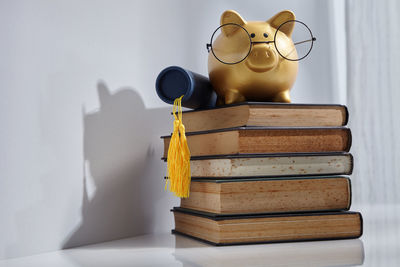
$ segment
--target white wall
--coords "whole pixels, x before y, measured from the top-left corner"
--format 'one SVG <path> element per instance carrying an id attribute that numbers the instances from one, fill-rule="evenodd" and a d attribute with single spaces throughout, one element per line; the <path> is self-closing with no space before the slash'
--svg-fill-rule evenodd
<path id="1" fill-rule="evenodd" d="M 400 93 L 399 89 L 400 79 L 400 38 L 398 26 L 400 22 L 400 2 L 395 0 L 388 0 L 377 2 L 370 0 L 366 1 L 347 1 L 346 6 L 348 63 L 348 106 L 352 116 L 349 123 L 353 130 L 353 152 L 355 159 L 355 163 L 353 184 L 355 200 L 372 204 L 385 204 L 400 203 L 400 164 L 400 144 L 399 140 L 400 132 Z"/>
<path id="2" fill-rule="evenodd" d="M 329 61 L 331 48 L 330 42 L 329 9 L 327 2 L 313 1 L 154 1 L 4 1 L 0 2 L 0 248 L 0 258 L 14 257 L 151 232 L 169 231 L 174 224 L 169 209 L 179 202 L 164 190 L 162 178 L 165 173 L 165 166 L 160 160 L 163 146 L 158 136 L 169 133 L 171 125 L 169 114 L 171 107 L 161 102 L 155 94 L 154 81 L 160 70 L 168 65 L 178 65 L 205 74 L 207 57 L 205 45 L 219 22 L 219 17 L 225 9 L 235 9 L 249 20 L 265 20 L 282 9 L 292 9 L 298 18 L 309 25 L 317 39 L 313 52 L 300 66 L 299 77 L 292 94 L 294 102 L 329 103 L 336 99 L 332 84 L 335 78 Z"/>

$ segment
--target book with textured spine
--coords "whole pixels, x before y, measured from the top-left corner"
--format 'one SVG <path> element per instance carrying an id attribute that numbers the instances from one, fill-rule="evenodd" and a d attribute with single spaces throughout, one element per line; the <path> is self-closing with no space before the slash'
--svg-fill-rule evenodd
<path id="1" fill-rule="evenodd" d="M 183 112 L 183 122 L 187 131 L 202 131 L 236 127 L 245 126 L 267 126 L 290 127 L 320 127 L 343 126 L 347 124 L 348 118 L 348 112 L 346 106 L 330 104 L 304 104 L 282 103 L 252 102 L 244 102 L 240 103 L 221 106 L 211 109 L 193 110 Z"/>
<path id="2" fill-rule="evenodd" d="M 327 240 L 357 238 L 362 235 L 362 215 L 358 212 L 331 212 L 282 214 L 267 214 L 245 215 L 226 216 L 180 208 L 177 207 L 172 210 L 174 214 L 175 226 L 173 233 L 177 233 L 192 237 L 216 245 L 250 244 L 257 243 L 282 242 Z"/>
<path id="3" fill-rule="evenodd" d="M 262 154 L 223 155 L 217 156 L 199 156 L 191 158 L 191 176 L 198 178 L 216 178 L 221 179 L 225 178 L 229 179 L 247 177 L 257 177 L 261 176 L 268 177 L 297 176 L 334 175 L 348 175 L 352 173 L 353 167 L 353 158 L 350 153 L 342 152 L 332 152 L 330 153 L 302 153 Z"/>
<path id="4" fill-rule="evenodd" d="M 193 178 L 191 184 L 189 197 L 181 199 L 181 207 L 200 211 L 211 212 L 217 214 L 243 214 L 266 213 L 281 213 L 328 211 L 349 210 L 351 202 L 351 186 L 350 179 L 346 177 L 336 176 L 330 176 L 326 177 L 300 177 L 264 178 L 242 179 L 223 179 L 201 180 Z"/>
<path id="5" fill-rule="evenodd" d="M 350 129 L 343 127 L 325 127 L 315 128 L 305 127 L 301 128 L 285 127 L 238 127 L 234 128 L 208 131 L 186 133 L 187 140 L 191 156 L 246 154 L 253 153 L 299 153 L 322 152 L 348 152 L 351 146 L 351 134 Z M 164 157 L 167 157 L 170 139 L 170 136 L 161 136 L 164 140 Z"/>

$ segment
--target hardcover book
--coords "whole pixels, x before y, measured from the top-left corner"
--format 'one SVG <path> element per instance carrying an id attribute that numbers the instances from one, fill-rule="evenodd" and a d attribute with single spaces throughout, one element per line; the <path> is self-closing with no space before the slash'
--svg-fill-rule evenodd
<path id="1" fill-rule="evenodd" d="M 328 176 L 330 177 L 275 178 L 239 179 L 230 180 L 226 179 L 220 180 L 215 179 L 211 180 L 199 180 L 193 179 L 190 188 L 190 197 L 181 199 L 181 207 L 196 210 L 209 212 L 219 214 L 238 214 L 261 213 L 303 212 L 314 211 L 328 211 L 349 210 L 351 202 L 351 188 L 350 179 L 346 177 Z"/>
<path id="2" fill-rule="evenodd" d="M 228 105 L 210 109 L 187 111 L 183 112 L 183 122 L 187 132 L 198 131 L 202 131 L 236 127 L 245 126 L 253 126 L 306 127 L 339 126 L 343 126 L 347 124 L 348 118 L 348 112 L 346 107 L 342 105 L 297 104 L 287 103 L 242 102 L 242 103 Z"/>
<path id="3" fill-rule="evenodd" d="M 210 156 L 199 156 L 191 158 L 191 176 L 198 178 L 211 178 L 218 177 L 219 179 L 228 178 L 228 179 L 246 177 L 257 177 L 262 176 L 269 177 L 292 176 L 332 175 L 348 175 L 352 173 L 353 167 L 353 158 L 350 153 L 340 152 L 331 152 L 329 153 L 303 153 L 264 154 L 252 154 L 232 155 Z"/>
<path id="4" fill-rule="evenodd" d="M 175 224 L 175 229 L 172 233 L 179 233 L 205 241 L 214 245 L 225 245 L 276 242 L 300 241 L 323 240 L 359 238 L 362 234 L 362 217 L 360 213 L 356 212 L 342 212 L 279 214 L 245 215 L 226 216 L 180 208 L 177 207 L 172 210 L 174 214 Z"/>
<path id="5" fill-rule="evenodd" d="M 218 155 L 246 154 L 251 153 L 297 153 L 320 152 L 348 152 L 351 145 L 351 132 L 347 127 L 296 128 L 266 127 L 239 127 L 227 129 L 186 133 L 187 140 L 191 156 Z M 167 157 L 169 144 L 170 140 L 170 136 L 163 136 L 164 142 L 164 157 Z"/>

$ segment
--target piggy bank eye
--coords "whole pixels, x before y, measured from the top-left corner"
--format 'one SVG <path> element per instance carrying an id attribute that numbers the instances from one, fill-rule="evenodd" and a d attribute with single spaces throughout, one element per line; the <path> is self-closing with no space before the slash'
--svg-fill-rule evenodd
<path id="1" fill-rule="evenodd" d="M 255 37 L 255 33 L 251 33 L 252 34 L 250 35 L 253 39 Z"/>
<path id="2" fill-rule="evenodd" d="M 269 34 L 265 33 L 262 35 L 266 38 L 269 36 L 267 35 Z"/>

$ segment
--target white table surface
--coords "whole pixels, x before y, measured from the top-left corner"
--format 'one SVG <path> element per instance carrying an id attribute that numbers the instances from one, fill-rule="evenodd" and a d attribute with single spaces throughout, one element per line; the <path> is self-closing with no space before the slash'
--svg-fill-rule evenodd
<path id="1" fill-rule="evenodd" d="M 349 266 L 400 266 L 400 205 L 376 205 L 371 207 L 351 209 L 361 211 L 364 218 L 364 233 L 361 239 L 271 244 L 216 247 L 185 237 L 167 233 L 146 235 L 71 249 L 40 254 L 31 256 L 0 261 L 0 267 L 7 266 L 131 266 Z"/>

